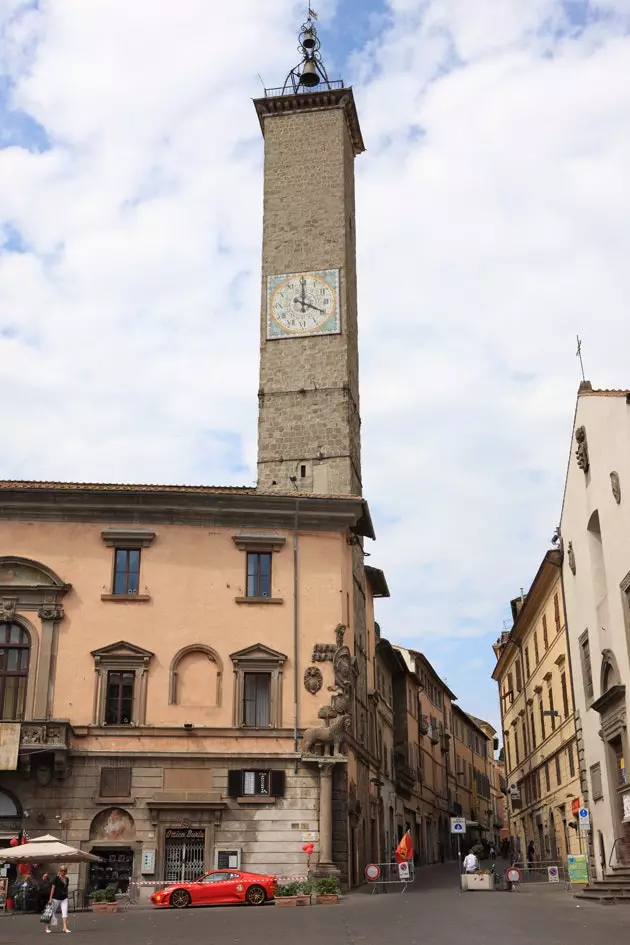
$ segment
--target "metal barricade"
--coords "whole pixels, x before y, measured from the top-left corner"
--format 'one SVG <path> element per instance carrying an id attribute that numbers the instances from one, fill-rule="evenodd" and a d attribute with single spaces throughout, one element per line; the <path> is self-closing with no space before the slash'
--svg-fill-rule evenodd
<path id="1" fill-rule="evenodd" d="M 516 886 L 521 885 L 526 886 L 538 884 L 549 885 L 564 885 L 567 889 L 570 888 L 570 883 L 566 864 L 558 862 L 535 862 L 530 865 L 526 863 L 515 862 L 511 868 L 517 869 L 520 875 L 520 879 L 518 883 L 513 883 L 512 886 Z"/>
<path id="2" fill-rule="evenodd" d="M 170 881 L 151 880 L 151 881 L 131 879 L 128 886 L 127 895 L 129 899 L 129 904 L 134 905 L 140 902 L 148 902 L 152 893 L 174 884 Z"/>
<path id="3" fill-rule="evenodd" d="M 366 880 L 372 885 L 372 893 L 387 892 L 390 885 L 401 885 L 401 893 L 405 892 L 407 886 L 415 881 L 415 867 L 413 861 L 401 863 L 393 863 L 369 864 L 365 871 Z"/>

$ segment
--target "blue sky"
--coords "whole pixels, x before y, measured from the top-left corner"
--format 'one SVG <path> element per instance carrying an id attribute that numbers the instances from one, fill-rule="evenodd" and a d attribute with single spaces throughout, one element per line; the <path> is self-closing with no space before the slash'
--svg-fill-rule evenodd
<path id="1" fill-rule="evenodd" d="M 422 649 L 472 713 L 497 720 L 491 645 L 509 618 L 508 600 L 531 582 L 557 523 L 579 372 L 574 336 L 582 335 L 587 374 L 596 386 L 627 386 L 630 231 L 630 5 L 628 0 L 426 0 L 316 1 L 323 52 L 330 75 L 353 83 L 367 149 L 357 160 L 357 225 L 361 340 L 361 385 L 365 489 L 379 536 L 369 562 L 386 571 L 393 597 L 379 606 L 378 618 L 387 637 Z M 251 101 L 265 84 L 279 85 L 297 60 L 296 34 L 306 9 L 287 0 L 237 0 L 219 9 L 203 0 L 163 0 L 158 11 L 149 0 L 4 1 L 0 11 L 0 335 L 5 384 L 16 407 L 4 420 L 1 477 L 250 484 L 255 480 L 262 143 Z M 65 431 L 51 450 L 50 429 Z"/>

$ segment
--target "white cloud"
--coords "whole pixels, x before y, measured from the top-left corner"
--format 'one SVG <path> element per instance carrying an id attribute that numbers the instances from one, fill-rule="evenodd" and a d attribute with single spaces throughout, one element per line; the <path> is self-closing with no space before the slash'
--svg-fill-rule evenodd
<path id="1" fill-rule="evenodd" d="M 578 370 L 574 354 L 576 331 L 583 336 L 587 374 L 601 386 L 627 385 L 630 218 L 630 48 L 624 0 L 600 0 L 597 20 L 576 24 L 559 0 L 391 1 L 366 49 L 351 51 L 357 101 L 368 151 L 357 160 L 364 475 L 379 537 L 371 562 L 385 568 L 394 597 L 379 609 L 385 634 L 431 647 L 450 637 L 490 668 L 489 635 L 498 635 L 505 603 L 535 572 L 557 519 Z M 295 6 L 288 0 L 264 5 L 242 0 L 217 8 L 202 0 L 153 4 L 146 0 L 41 0 L 38 10 L 14 0 L 2 6 L 0 65 L 13 79 L 13 104 L 45 128 L 52 150 L 32 154 L 17 145 L 0 151 L 0 223 L 10 223 L 28 245 L 27 253 L 0 253 L 0 327 L 18 333 L 0 337 L 4 387 L 16 408 L 4 416 L 3 477 L 156 481 L 252 482 L 255 470 L 262 145 L 251 98 L 259 93 L 258 71 L 268 84 L 279 84 L 295 61 Z M 454 690 L 469 684 L 445 656 Z"/>

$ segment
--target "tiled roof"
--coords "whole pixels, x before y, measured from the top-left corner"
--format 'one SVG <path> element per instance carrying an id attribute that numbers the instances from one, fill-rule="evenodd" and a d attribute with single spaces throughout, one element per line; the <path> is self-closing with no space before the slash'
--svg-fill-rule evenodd
<path id="1" fill-rule="evenodd" d="M 578 391 L 578 397 L 583 396 L 603 396 L 624 397 L 630 394 L 630 390 L 626 389 L 594 389 L 589 381 L 585 381 L 580 384 Z"/>
<path id="2" fill-rule="evenodd" d="M 51 481 L 0 480 L 0 491 L 16 490 L 33 491 L 58 490 L 69 491 L 137 492 L 220 494 L 262 495 L 305 499 L 310 498 L 355 500 L 362 501 L 362 497 L 354 495 L 325 495 L 300 493 L 295 491 L 286 493 L 264 492 L 255 487 L 237 486 L 204 486 L 157 484 L 111 483 L 66 482 Z"/>

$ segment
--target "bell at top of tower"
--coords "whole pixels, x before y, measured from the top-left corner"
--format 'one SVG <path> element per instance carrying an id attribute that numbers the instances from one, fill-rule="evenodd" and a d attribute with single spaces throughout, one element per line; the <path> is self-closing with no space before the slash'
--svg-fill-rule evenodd
<path id="1" fill-rule="evenodd" d="M 288 74 L 282 89 L 283 94 L 292 92 L 298 93 L 319 88 L 343 87 L 343 80 L 338 80 L 333 83 L 329 80 L 320 51 L 321 45 L 315 24 L 318 14 L 309 7 L 307 20 L 302 26 L 299 36 L 299 43 L 298 50 L 301 55 L 301 60 Z"/>

